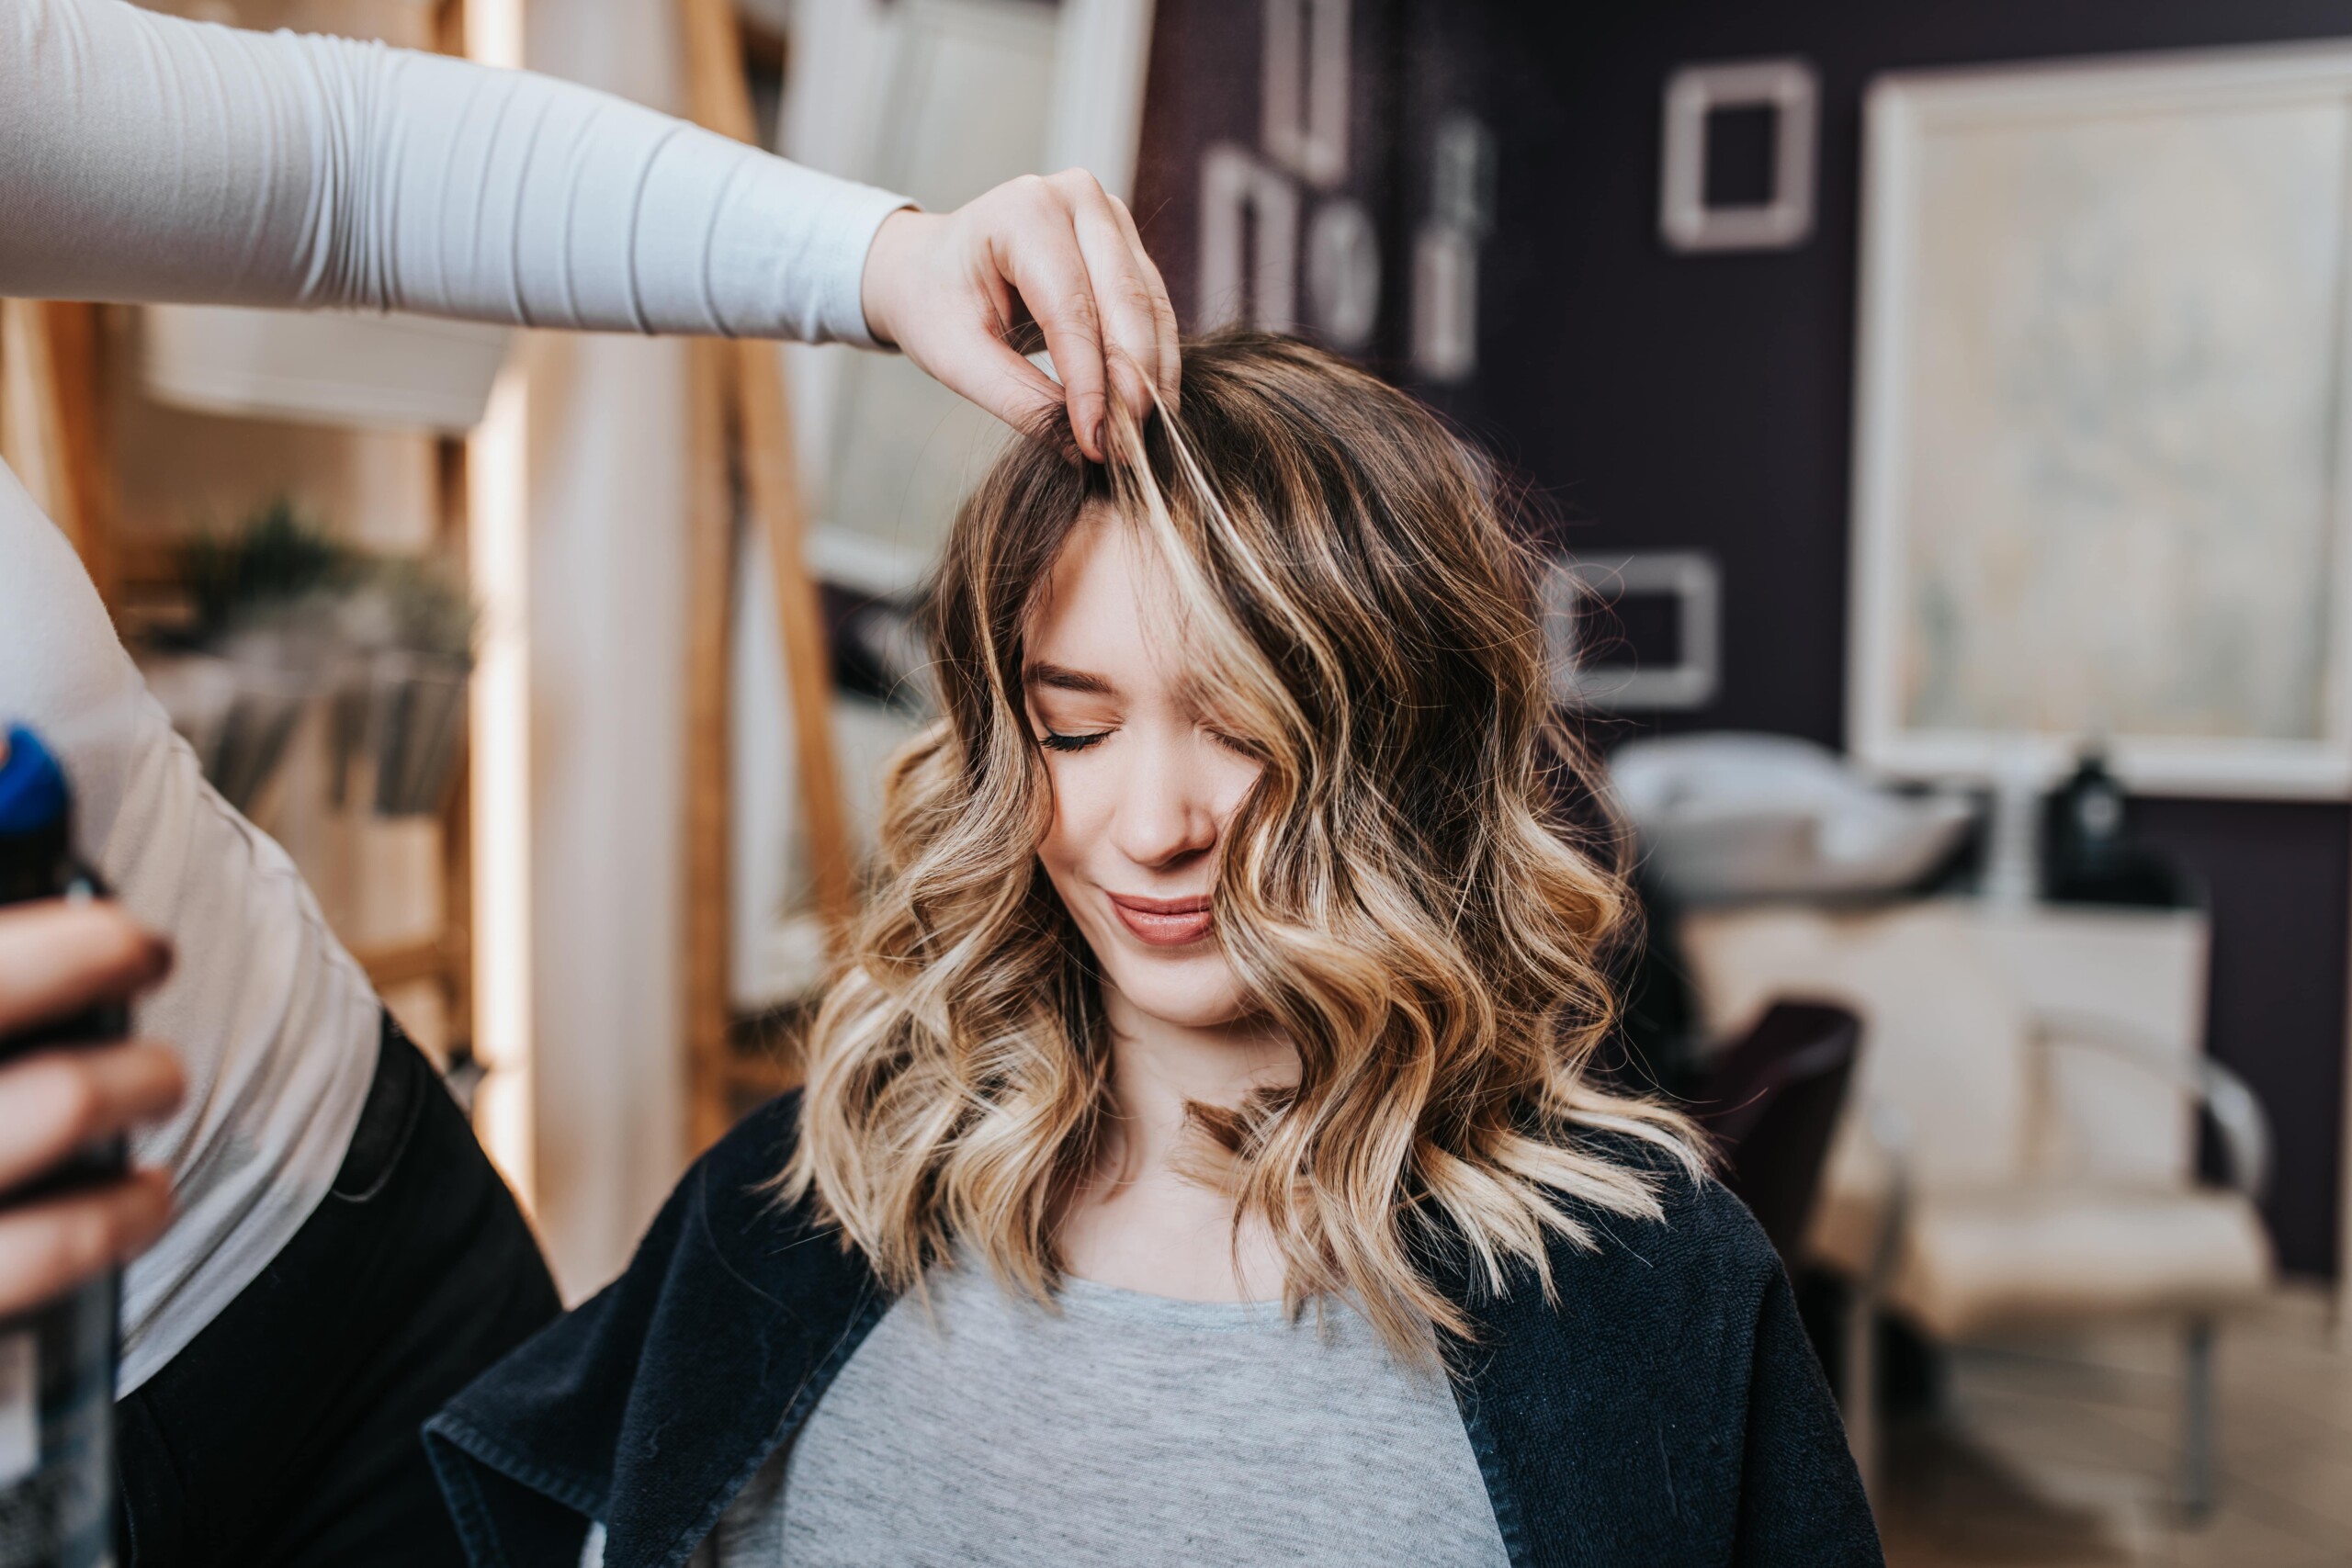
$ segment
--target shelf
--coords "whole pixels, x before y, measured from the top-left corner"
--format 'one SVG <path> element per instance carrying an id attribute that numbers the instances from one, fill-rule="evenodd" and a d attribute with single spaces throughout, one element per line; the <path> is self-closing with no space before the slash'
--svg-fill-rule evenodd
<path id="1" fill-rule="evenodd" d="M 353 954 L 379 990 L 420 980 L 444 977 L 456 960 L 455 944 L 447 934 L 435 938 L 383 948 L 354 950 Z"/>

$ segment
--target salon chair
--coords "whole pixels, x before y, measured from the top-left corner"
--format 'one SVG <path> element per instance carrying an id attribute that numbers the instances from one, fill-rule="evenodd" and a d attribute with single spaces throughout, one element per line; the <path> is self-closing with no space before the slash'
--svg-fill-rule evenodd
<path id="1" fill-rule="evenodd" d="M 1692 1113 L 1716 1142 L 1724 1184 L 1747 1205 L 1792 1272 L 1796 1270 L 1856 1060 L 1860 1034 L 1860 1020 L 1849 1010 L 1823 1003 L 1783 1001 L 1770 1006 L 1751 1030 L 1715 1056 L 1691 1104 Z"/>
<path id="2" fill-rule="evenodd" d="M 1681 934 L 1708 1022 L 1719 1029 L 1797 987 L 1852 1009 L 1871 1037 L 1803 1250 L 1852 1283 L 1843 1382 L 1848 1427 L 1867 1482 L 1878 1469 L 1876 1324 L 1892 1313 L 1932 1341 L 1952 1346 L 2012 1329 L 2141 1318 L 2176 1325 L 2183 1337 L 2185 1416 L 2180 1500 L 2192 1518 L 2210 1510 L 2213 1494 L 2213 1346 L 2216 1322 L 2269 1290 L 2276 1268 L 2255 1206 L 2267 1175 L 2267 1136 L 2260 1108 L 2244 1084 L 2201 1054 L 2207 927 L 2197 910 L 2099 910 L 2046 905 L 2004 911 L 1967 899 L 1928 899 L 1848 912 L 1791 906 L 1707 912 L 1686 919 Z M 2219 1129 L 2229 1181 L 2209 1188 L 2196 1179 L 2197 1112 Z"/>

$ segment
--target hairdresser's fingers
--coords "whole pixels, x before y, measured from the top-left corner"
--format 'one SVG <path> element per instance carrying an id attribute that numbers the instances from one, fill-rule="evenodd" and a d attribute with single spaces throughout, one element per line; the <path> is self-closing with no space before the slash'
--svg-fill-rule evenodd
<path id="1" fill-rule="evenodd" d="M 168 1180 L 161 1171 L 139 1170 L 118 1181 L 0 1212 L 0 1319 L 51 1299 L 143 1251 L 167 1226 L 171 1212 Z"/>
<path id="2" fill-rule="evenodd" d="M 1022 312 L 1013 285 L 998 264 L 988 238 L 992 192 L 949 216 L 901 209 L 884 220 L 869 247 L 860 289 L 868 328 L 881 343 L 896 345 L 917 367 L 1017 429 L 1035 429 L 1064 404 L 1064 389 L 1007 344 Z"/>
<path id="3" fill-rule="evenodd" d="M 884 220 L 869 248 L 861 289 L 869 328 L 941 381 L 1016 425 L 1030 427 L 1057 404 L 1067 407 L 1074 437 L 1084 455 L 1101 460 L 1109 399 L 1115 395 L 1140 417 L 1148 412 L 1151 391 L 1173 377 L 1173 319 L 1163 282 L 1142 250 L 1132 222 L 1084 170 L 1072 170 L 1048 179 L 1027 175 L 997 187 L 944 218 L 903 210 Z M 1039 327 L 1060 386 L 1012 352 L 1003 340 L 1023 311 Z"/>
<path id="4" fill-rule="evenodd" d="M 53 1169 L 77 1149 L 165 1118 L 177 1108 L 186 1092 L 186 1076 L 178 1055 L 163 1043 L 132 1042 L 85 1048 L 43 1051 L 0 1067 L 0 1195 Z"/>
<path id="5" fill-rule="evenodd" d="M 1159 310 L 1166 294 L 1130 227 L 1122 224 L 1118 207 L 1091 174 L 1081 168 L 1064 172 L 1049 181 L 1067 206 L 1097 305 L 1106 378 L 1111 391 L 1138 422 L 1150 412 L 1153 392 L 1162 376 Z"/>
<path id="6" fill-rule="evenodd" d="M 924 367 L 933 377 L 1017 429 L 1035 432 L 1046 425 L 1063 407 L 1068 395 L 1064 388 L 1008 344 L 995 333 L 983 331 L 954 345 L 937 363 Z"/>
<path id="7" fill-rule="evenodd" d="M 1046 346 L 1062 387 L 1075 440 L 1087 457 L 1102 460 L 1109 384 L 1103 352 L 1102 312 L 1063 189 L 1037 176 L 1026 176 L 978 200 L 1005 194 L 1004 220 L 989 227 L 989 252 L 995 265 L 1018 292 L 1044 335 Z"/>
<path id="8" fill-rule="evenodd" d="M 161 978 L 170 966 L 170 950 L 164 942 L 140 927 L 114 905 L 102 901 L 66 903 L 51 901 L 0 908 L 0 1033 L 12 1032 L 78 1011 L 98 1001 L 123 998 Z"/>
<path id="9" fill-rule="evenodd" d="M 1158 375 L 1154 378 L 1161 401 L 1172 409 L 1177 405 L 1181 370 L 1181 333 L 1178 320 L 1161 274 L 1145 248 L 1130 210 L 1124 200 L 1111 196 L 1110 202 L 1125 240 L 1142 269 L 1149 289 L 1159 352 Z"/>

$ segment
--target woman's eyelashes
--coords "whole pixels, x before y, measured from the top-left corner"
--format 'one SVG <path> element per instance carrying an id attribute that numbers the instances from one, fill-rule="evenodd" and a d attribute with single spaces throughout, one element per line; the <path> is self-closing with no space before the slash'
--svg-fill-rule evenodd
<path id="1" fill-rule="evenodd" d="M 1063 731 L 1055 729 L 1050 724 L 1040 722 L 1036 725 L 1040 744 L 1047 750 L 1066 753 L 1083 751 L 1108 739 L 1115 730 L 1115 726 L 1094 731 Z M 1233 735 L 1203 726 L 1198 732 L 1222 748 L 1253 761 L 1262 760 L 1250 743 Z"/>

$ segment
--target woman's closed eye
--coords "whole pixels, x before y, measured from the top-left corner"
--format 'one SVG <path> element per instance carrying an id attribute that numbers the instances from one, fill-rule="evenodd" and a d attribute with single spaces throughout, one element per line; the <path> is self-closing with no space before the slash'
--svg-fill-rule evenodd
<path id="1" fill-rule="evenodd" d="M 1083 751 L 1107 739 L 1114 731 L 1107 729 L 1087 732 L 1062 732 L 1046 726 L 1040 726 L 1040 744 L 1048 750 L 1067 753 Z M 1247 741 L 1227 733 L 1204 728 L 1202 732 L 1216 744 L 1237 754 L 1254 761 L 1262 761 L 1259 751 Z"/>

